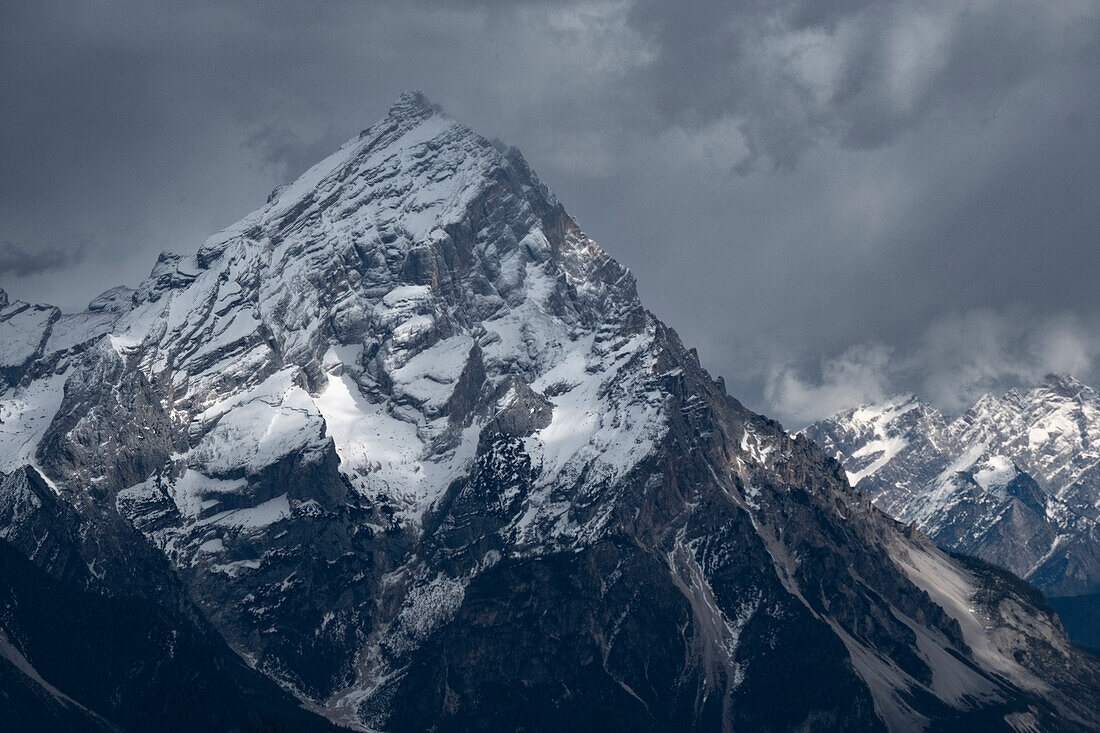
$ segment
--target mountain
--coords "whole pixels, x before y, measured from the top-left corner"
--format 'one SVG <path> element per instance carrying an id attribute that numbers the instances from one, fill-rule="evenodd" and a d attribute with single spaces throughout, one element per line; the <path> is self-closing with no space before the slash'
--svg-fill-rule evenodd
<path id="1" fill-rule="evenodd" d="M 996 397 L 988 394 L 954 421 L 911 396 L 845 411 L 803 431 L 847 467 L 849 480 L 878 507 L 905 524 L 911 523 L 942 546 L 999 564 L 1054 596 L 1069 596 L 1100 591 L 1100 394 L 1070 377 L 1052 375 L 1033 388 Z"/>
<path id="2" fill-rule="evenodd" d="M 1100 727 L 1100 662 L 1074 649 L 1043 597 L 1004 571 L 945 553 L 874 509 L 815 444 L 744 408 L 701 368 L 696 355 L 638 301 L 633 276 L 590 240 L 516 152 L 487 141 L 414 94 L 405 95 L 378 122 L 190 256 L 163 254 L 137 289 L 111 289 L 79 315 L 5 300 L 0 315 L 0 472 L 0 535 L 49 575 L 108 597 L 137 597 L 206 622 L 248 663 L 332 721 L 360 729 L 405 730 L 1088 730 Z M 41 476 L 45 491 L 22 490 L 30 475 Z"/>

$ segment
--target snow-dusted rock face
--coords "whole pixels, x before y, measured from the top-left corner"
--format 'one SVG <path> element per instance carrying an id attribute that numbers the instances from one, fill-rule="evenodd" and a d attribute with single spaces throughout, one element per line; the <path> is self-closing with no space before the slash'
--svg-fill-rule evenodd
<path id="1" fill-rule="evenodd" d="M 192 604 L 246 660 L 334 721 L 372 729 L 847 730 L 913 730 L 960 725 L 1085 730 L 1100 724 L 1096 664 L 1072 649 L 1051 613 L 993 569 L 959 565 L 919 536 L 908 536 L 847 485 L 838 463 L 727 396 L 671 331 L 640 306 L 631 275 L 586 236 L 514 151 L 499 149 L 413 94 L 404 96 L 383 119 L 190 256 L 164 255 L 136 290 L 111 290 L 78 315 L 6 303 L 14 339 L 2 372 L 3 537 L 52 573 L 103 591 L 139 593 L 148 584 L 159 603 Z"/>
<path id="2" fill-rule="evenodd" d="M 1072 595 L 1100 590 L 1100 394 L 1070 377 L 1050 376 L 1042 384 L 1025 391 L 1012 391 L 1002 397 L 987 395 L 953 421 L 913 397 L 852 409 L 811 426 L 803 432 L 846 466 L 850 482 L 869 496 L 874 504 L 903 523 L 913 523 L 943 547 L 978 556 L 1007 568 L 1053 595 Z"/>

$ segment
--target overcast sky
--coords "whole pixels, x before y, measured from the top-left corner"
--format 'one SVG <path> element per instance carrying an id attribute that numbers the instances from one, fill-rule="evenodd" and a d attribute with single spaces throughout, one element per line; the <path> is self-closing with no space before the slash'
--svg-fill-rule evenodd
<path id="1" fill-rule="evenodd" d="M 1001 1 L 809 0 L 546 2 L 150 2 L 7 0 L 0 18 L 0 283 L 12 296 L 78 311 L 97 293 L 118 283 L 136 284 L 161 250 L 192 251 L 208 236 L 262 204 L 268 194 L 383 115 L 400 91 L 415 88 L 478 131 L 517 146 L 590 235 L 636 273 L 644 303 L 676 329 L 738 398 L 795 428 L 837 409 L 900 391 L 914 391 L 949 410 L 959 410 L 982 391 L 1030 383 L 1055 370 L 1100 383 L 1100 4 L 1092 0 Z"/>

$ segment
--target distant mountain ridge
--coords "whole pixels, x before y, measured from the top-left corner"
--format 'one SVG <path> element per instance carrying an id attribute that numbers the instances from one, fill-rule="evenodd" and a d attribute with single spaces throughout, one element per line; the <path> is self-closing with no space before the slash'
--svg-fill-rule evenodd
<path id="1" fill-rule="evenodd" d="M 1054 596 L 1076 595 L 1100 590 L 1100 394 L 1070 376 L 1051 375 L 1029 390 L 1013 390 L 1002 396 L 985 395 L 959 417 L 952 420 L 912 395 L 847 410 L 802 431 L 845 465 L 850 482 L 866 494 L 876 506 L 905 524 L 912 523 L 942 546 L 986 559 L 1009 569 Z"/>

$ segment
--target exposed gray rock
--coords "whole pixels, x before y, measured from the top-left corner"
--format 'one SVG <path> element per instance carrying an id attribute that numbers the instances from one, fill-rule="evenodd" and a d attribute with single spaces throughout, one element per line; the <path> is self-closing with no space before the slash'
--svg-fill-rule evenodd
<path id="1" fill-rule="evenodd" d="M 505 393 L 501 400 L 503 406 L 486 425 L 483 431 L 483 437 L 505 436 L 510 437 L 527 437 L 552 424 L 554 405 L 547 398 L 531 389 L 525 382 L 515 378 L 506 383 Z"/>

